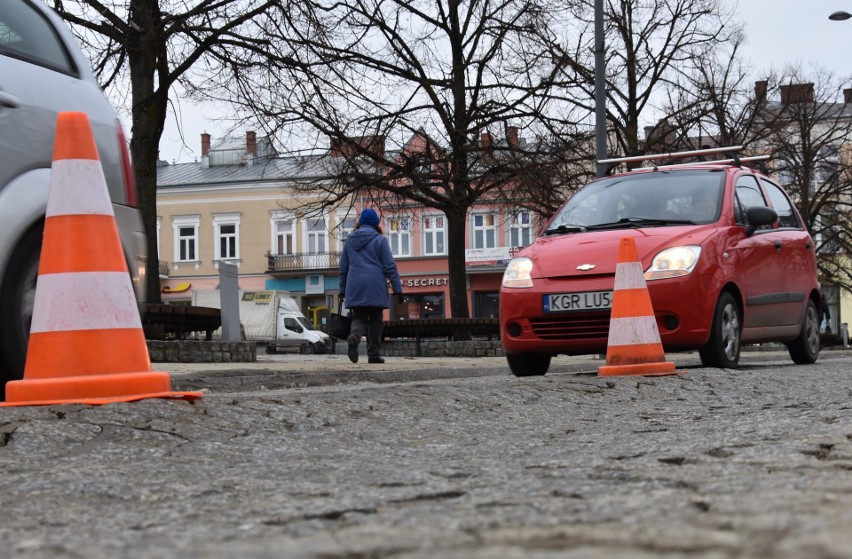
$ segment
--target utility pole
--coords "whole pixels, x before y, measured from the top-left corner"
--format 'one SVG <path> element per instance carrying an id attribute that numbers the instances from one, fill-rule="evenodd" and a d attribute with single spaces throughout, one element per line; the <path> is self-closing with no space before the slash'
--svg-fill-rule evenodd
<path id="1" fill-rule="evenodd" d="M 596 141 L 596 176 L 601 178 L 605 172 L 605 168 L 597 162 L 608 158 L 606 126 L 605 83 L 604 31 L 603 18 L 603 0 L 595 0 L 594 8 L 595 15 L 594 49 L 595 69 L 595 119 Z"/>

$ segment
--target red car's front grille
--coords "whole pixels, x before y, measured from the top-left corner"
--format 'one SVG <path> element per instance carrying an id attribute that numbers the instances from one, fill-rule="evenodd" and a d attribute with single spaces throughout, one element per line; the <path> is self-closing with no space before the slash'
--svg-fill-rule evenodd
<path id="1" fill-rule="evenodd" d="M 609 313 L 590 315 L 586 314 L 580 315 L 574 315 L 568 314 L 551 317 L 530 319 L 530 323 L 536 336 L 543 340 L 576 340 L 594 338 L 608 338 L 610 319 Z"/>

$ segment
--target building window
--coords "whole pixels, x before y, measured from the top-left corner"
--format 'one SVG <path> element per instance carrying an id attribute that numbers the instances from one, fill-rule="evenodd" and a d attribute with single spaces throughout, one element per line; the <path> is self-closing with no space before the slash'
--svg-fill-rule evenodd
<path id="1" fill-rule="evenodd" d="M 492 248 L 496 247 L 497 233 L 497 225 L 496 215 L 491 212 L 486 214 L 475 214 L 472 216 L 473 228 L 473 248 L 479 249 L 486 248 Z"/>
<path id="2" fill-rule="evenodd" d="M 387 220 L 388 229 L 387 234 L 393 256 L 400 257 L 411 256 L 411 245 L 412 217 L 393 216 Z"/>
<path id="3" fill-rule="evenodd" d="M 512 214 L 510 217 L 509 234 L 509 247 L 514 248 L 525 247 L 531 243 L 534 237 L 532 214 L 528 211 L 523 210 Z"/>
<path id="4" fill-rule="evenodd" d="M 814 221 L 813 228 L 815 232 L 814 237 L 817 254 L 840 254 L 843 249 L 843 229 L 841 224 L 844 220 L 842 215 L 839 215 L 837 209 L 829 206 L 822 214 L 816 216 Z"/>
<path id="5" fill-rule="evenodd" d="M 424 255 L 442 255 L 446 254 L 445 239 L 446 234 L 445 230 L 446 222 L 444 215 L 427 215 L 423 217 L 423 244 L 422 246 Z"/>
<path id="6" fill-rule="evenodd" d="M 157 232 L 156 243 L 158 260 L 162 252 L 160 248 L 161 230 L 161 226 L 162 218 L 159 216 L 157 216 L 157 224 L 156 222 Z"/>
<path id="7" fill-rule="evenodd" d="M 325 214 L 320 216 L 305 217 L 306 253 L 313 254 L 327 253 L 327 243 L 328 231 Z"/>
<path id="8" fill-rule="evenodd" d="M 174 258 L 175 262 L 194 262 L 198 261 L 198 233 L 200 220 L 200 216 L 177 216 L 173 218 L 174 240 Z"/>
<path id="9" fill-rule="evenodd" d="M 790 187 L 794 184 L 796 179 L 794 172 L 790 170 L 790 169 L 785 162 L 780 162 L 775 170 L 776 177 L 778 178 L 779 183 L 786 187 Z"/>
<path id="10" fill-rule="evenodd" d="M 353 210 L 353 212 L 341 212 L 337 214 L 337 227 L 338 249 L 342 251 L 343 244 L 348 236 L 354 231 L 356 222 L 356 217 Z"/>
<path id="11" fill-rule="evenodd" d="M 239 232 L 240 216 L 237 214 L 222 214 L 213 216 L 214 236 L 216 251 L 215 260 L 232 260 L 239 259 Z"/>
<path id="12" fill-rule="evenodd" d="M 831 146 L 824 146 L 819 150 L 817 160 L 815 164 L 817 180 L 812 183 L 811 194 L 818 188 L 824 185 L 826 187 L 837 185 L 841 171 L 839 150 L 835 147 Z"/>
<path id="13" fill-rule="evenodd" d="M 272 246 L 272 255 L 294 255 L 296 250 L 295 239 L 295 216 L 290 212 L 275 212 L 272 217 L 272 229 L 273 233 Z"/>

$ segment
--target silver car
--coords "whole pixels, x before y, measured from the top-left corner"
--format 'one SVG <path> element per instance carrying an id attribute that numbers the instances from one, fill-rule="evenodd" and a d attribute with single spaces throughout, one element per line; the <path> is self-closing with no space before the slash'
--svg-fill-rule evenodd
<path id="1" fill-rule="evenodd" d="M 136 188 L 124 134 L 116 113 L 96 81 L 89 64 L 64 22 L 39 0 L 1 0 L 0 5 L 0 225 L 0 382 L 22 378 L 32 311 L 48 192 L 57 114 L 64 111 L 86 112 L 92 126 L 135 291 L 139 301 L 144 301 L 146 248 L 143 225 L 136 204 Z"/>

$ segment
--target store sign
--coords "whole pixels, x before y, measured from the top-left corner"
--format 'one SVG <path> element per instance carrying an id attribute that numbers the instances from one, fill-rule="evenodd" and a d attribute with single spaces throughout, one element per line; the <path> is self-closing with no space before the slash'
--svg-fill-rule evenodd
<path id="1" fill-rule="evenodd" d="M 510 247 L 494 247 L 492 248 L 466 249 L 465 254 L 465 261 L 469 264 L 481 264 L 494 263 L 498 261 L 510 259 Z"/>
<path id="2" fill-rule="evenodd" d="M 403 281 L 404 287 L 408 288 L 417 287 L 432 287 L 448 285 L 448 277 L 445 276 L 441 277 L 419 278 L 408 278 Z"/>
<path id="3" fill-rule="evenodd" d="M 324 274 L 310 274 L 305 276 L 305 294 L 322 294 L 325 292 L 324 287 Z"/>
<path id="4" fill-rule="evenodd" d="M 261 291 L 257 292 L 244 292 L 242 297 L 242 301 L 250 302 L 254 302 L 256 304 L 268 304 L 272 302 L 273 298 L 273 292 L 269 291 Z"/>

